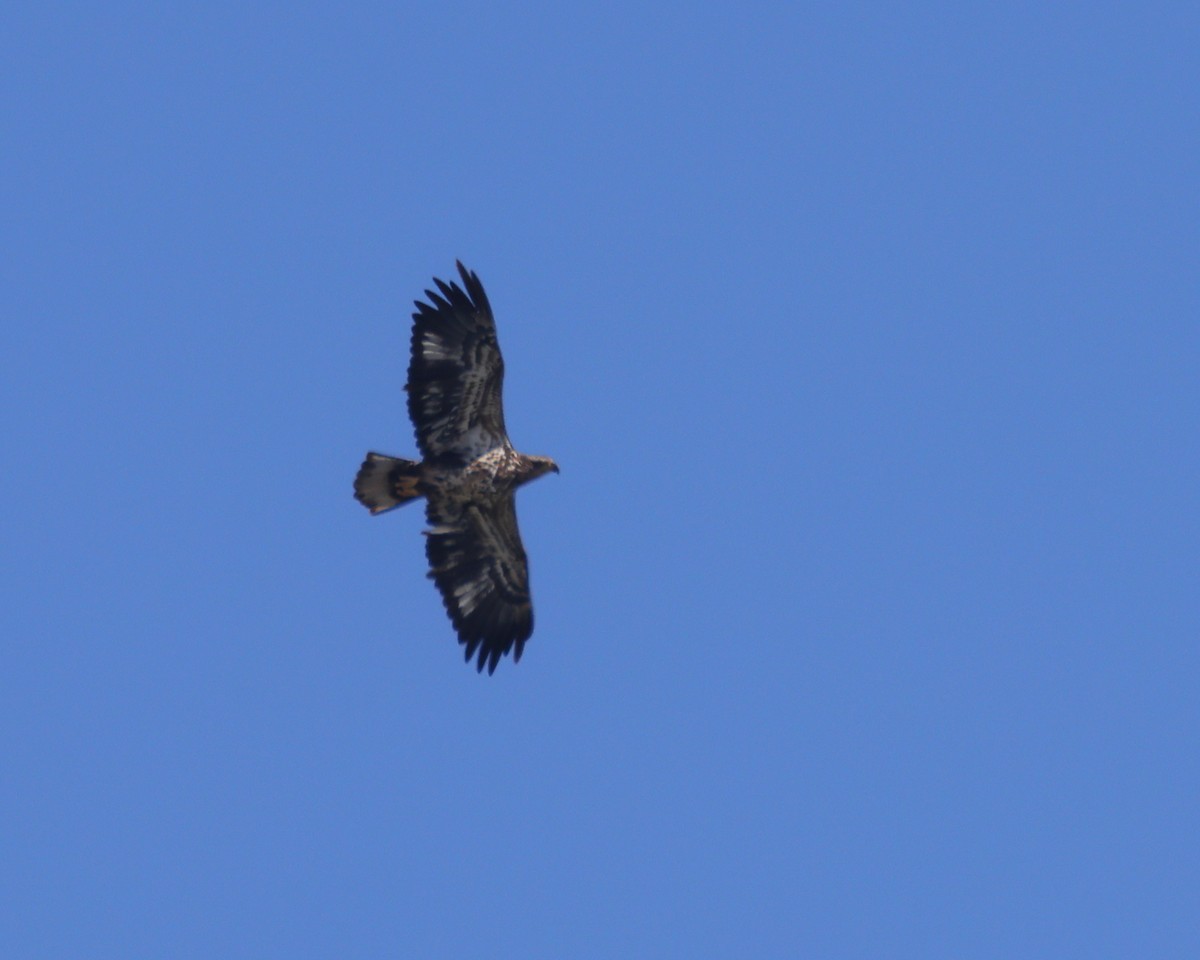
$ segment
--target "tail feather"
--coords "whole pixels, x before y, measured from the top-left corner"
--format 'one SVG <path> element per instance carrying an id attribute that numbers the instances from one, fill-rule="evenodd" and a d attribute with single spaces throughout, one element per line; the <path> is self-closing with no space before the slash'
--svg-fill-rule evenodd
<path id="1" fill-rule="evenodd" d="M 421 463 L 370 452 L 361 466 L 354 483 L 355 497 L 374 515 L 397 507 L 423 496 L 420 489 Z"/>

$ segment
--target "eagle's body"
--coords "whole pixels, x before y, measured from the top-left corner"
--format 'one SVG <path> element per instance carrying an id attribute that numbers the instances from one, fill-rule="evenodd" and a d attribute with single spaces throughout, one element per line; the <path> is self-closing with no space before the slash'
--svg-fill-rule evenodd
<path id="1" fill-rule="evenodd" d="M 423 460 L 419 462 L 369 453 L 355 480 L 355 496 L 375 515 L 424 496 L 428 523 L 426 549 L 431 571 L 469 661 L 478 653 L 477 667 L 493 672 L 501 656 L 511 652 L 518 661 L 533 627 L 527 561 L 516 523 L 514 493 L 519 486 L 558 468 L 550 458 L 518 454 L 506 435 L 502 405 L 503 363 L 487 298 L 476 275 L 457 264 L 464 286 L 434 279 L 440 293 L 425 291 L 430 303 L 416 301 L 408 382 L 408 407 Z"/>

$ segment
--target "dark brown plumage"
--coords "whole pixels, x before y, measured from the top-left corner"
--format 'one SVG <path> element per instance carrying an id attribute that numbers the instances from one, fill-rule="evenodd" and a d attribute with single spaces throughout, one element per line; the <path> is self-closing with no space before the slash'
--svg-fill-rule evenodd
<path id="1" fill-rule="evenodd" d="M 430 572 L 469 660 L 477 657 L 477 669 L 492 673 L 501 657 L 511 652 L 517 662 L 534 628 L 526 559 L 517 526 L 514 495 L 517 487 L 559 467 L 550 458 L 520 454 L 513 448 L 505 429 L 502 403 L 503 365 L 490 306 L 478 276 L 457 263 L 462 285 L 435 280 L 437 292 L 426 290 L 427 302 L 415 301 L 407 386 L 408 406 L 422 460 L 414 461 L 369 452 L 355 479 L 355 497 L 375 515 L 424 497 L 429 528 L 425 532 Z"/>

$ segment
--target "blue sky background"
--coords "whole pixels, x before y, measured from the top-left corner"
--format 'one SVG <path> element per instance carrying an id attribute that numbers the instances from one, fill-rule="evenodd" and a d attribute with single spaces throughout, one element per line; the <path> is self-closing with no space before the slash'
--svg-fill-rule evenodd
<path id="1" fill-rule="evenodd" d="M 3 668 L 0 672 L 0 953 L 11 958 L 1062 958 L 1195 957 L 1200 949 L 1198 290 L 1198 13 L 1189 3 L 441 4 L 26 4 L 3 18 L 2 198 Z M 481 274 L 499 319 L 509 428 L 520 450 L 554 455 L 563 470 L 519 495 L 539 623 L 522 663 L 481 677 L 464 665 L 425 566 L 417 509 L 371 519 L 350 496 L 363 451 L 413 452 L 402 396 L 412 299 L 459 258 Z"/>

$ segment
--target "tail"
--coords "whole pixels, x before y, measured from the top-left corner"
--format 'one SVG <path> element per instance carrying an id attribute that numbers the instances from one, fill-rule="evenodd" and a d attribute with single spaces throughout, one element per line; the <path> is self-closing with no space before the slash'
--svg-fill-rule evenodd
<path id="1" fill-rule="evenodd" d="M 423 496 L 419 486 L 422 466 L 419 462 L 387 456 L 370 451 L 360 469 L 354 483 L 355 497 L 375 515 L 402 505 Z"/>

